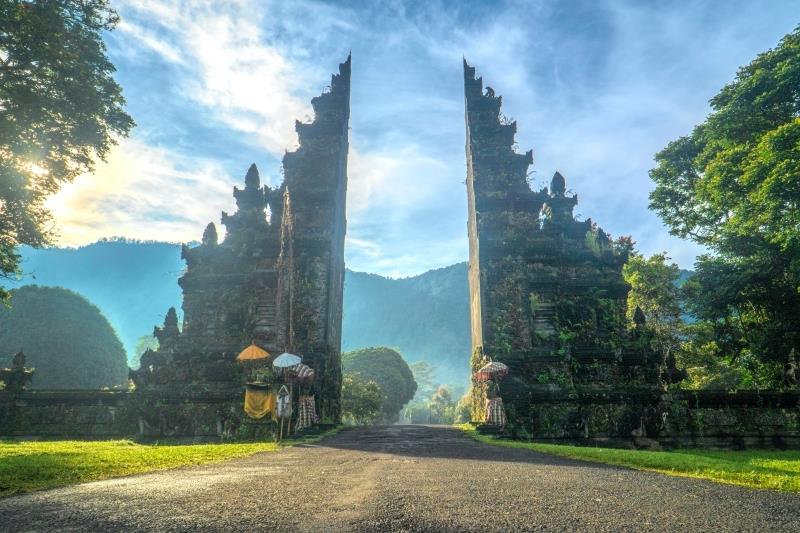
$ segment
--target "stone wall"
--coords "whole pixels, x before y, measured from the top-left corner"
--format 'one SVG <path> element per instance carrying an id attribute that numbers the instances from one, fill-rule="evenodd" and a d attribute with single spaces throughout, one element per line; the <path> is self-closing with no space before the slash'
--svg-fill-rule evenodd
<path id="1" fill-rule="evenodd" d="M 679 447 L 697 446 L 731 448 L 770 447 L 800 449 L 800 392 L 741 391 L 736 393 L 710 391 L 684 392 L 665 397 L 660 413 L 662 418 L 659 439 L 664 446 Z"/>
<path id="2" fill-rule="evenodd" d="M 288 246 L 282 257 L 282 264 L 290 262 L 291 268 L 281 268 L 285 276 L 291 276 L 289 295 L 289 349 L 303 355 L 304 361 L 318 372 L 314 388 L 319 404 L 319 413 L 323 420 L 338 422 L 340 418 L 341 358 L 341 340 L 344 275 L 344 245 L 346 229 L 346 202 L 351 58 L 339 65 L 339 73 L 332 76 L 330 90 L 312 99 L 315 120 L 309 123 L 295 123 L 300 145 L 295 151 L 289 152 L 283 157 L 284 180 L 290 208 L 284 212 L 283 230 L 291 237 L 283 239 Z"/>
<path id="3" fill-rule="evenodd" d="M 273 440 L 276 434 L 277 424 L 270 419 L 252 420 L 245 415 L 242 408 L 244 390 L 235 395 L 228 393 L 164 394 L 71 390 L 38 390 L 23 392 L 17 395 L 4 391 L 0 392 L 0 437 L 77 438 L 135 438 L 147 440 L 166 438 L 209 440 L 262 439 Z"/>
<path id="4" fill-rule="evenodd" d="M 556 385 L 536 385 L 527 390 L 524 397 L 509 403 L 509 418 L 522 417 L 527 423 L 512 426 L 512 437 L 543 442 L 574 443 L 614 446 L 664 447 L 761 448 L 800 448 L 800 393 L 743 391 L 735 393 L 703 391 L 654 396 L 650 388 L 632 388 L 601 391 L 594 387 L 569 395 Z M 15 395 L 5 391 L 0 392 L 0 437 L 67 438 L 133 438 L 147 440 L 173 438 L 202 440 L 275 439 L 277 425 L 269 419 L 251 420 L 243 413 L 241 401 L 231 401 L 231 395 L 209 393 L 164 395 L 103 391 L 35 390 Z"/>
<path id="5" fill-rule="evenodd" d="M 648 388 L 633 388 L 602 391 L 592 388 L 567 395 L 560 387 L 543 385 L 529 392 L 522 401 L 518 398 L 511 402 L 508 411 L 509 418 L 518 421 L 510 429 L 512 437 L 543 442 L 584 444 L 625 447 L 629 446 L 675 448 L 700 447 L 735 449 L 757 448 L 800 449 L 800 392 L 784 392 L 742 391 L 734 393 L 715 391 L 682 392 L 656 395 Z"/>
<path id="6" fill-rule="evenodd" d="M 107 438 L 120 437 L 135 434 L 135 421 L 129 408 L 130 394 L 122 392 L 90 391 L 79 390 L 37 390 L 24 392 L 19 395 L 4 391 L 0 393 L 0 436 L 71 437 L 86 437 Z"/>

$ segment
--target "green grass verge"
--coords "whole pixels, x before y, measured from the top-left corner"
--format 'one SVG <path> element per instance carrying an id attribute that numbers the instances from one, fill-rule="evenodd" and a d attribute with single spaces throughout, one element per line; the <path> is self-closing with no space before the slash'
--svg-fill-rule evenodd
<path id="1" fill-rule="evenodd" d="M 573 459 L 611 464 L 676 476 L 697 478 L 761 489 L 770 489 L 789 492 L 800 492 L 800 451 L 777 451 L 765 450 L 727 451 L 700 449 L 684 449 L 672 451 L 650 451 L 548 444 L 505 440 L 479 434 L 470 424 L 457 426 L 478 441 L 494 445 L 512 448 L 527 449 Z"/>
<path id="2" fill-rule="evenodd" d="M 315 442 L 336 432 L 337 428 L 316 436 L 283 443 L 263 442 L 179 445 L 163 444 L 140 444 L 127 440 L 97 441 L 0 441 L 0 497 L 35 490 L 172 468 L 213 462 L 251 455 L 255 453 L 276 451 L 282 447 Z"/>

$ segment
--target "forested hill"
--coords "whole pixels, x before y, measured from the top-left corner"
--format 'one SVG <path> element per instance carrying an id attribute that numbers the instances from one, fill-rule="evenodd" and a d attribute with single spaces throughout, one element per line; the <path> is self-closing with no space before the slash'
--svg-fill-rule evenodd
<path id="1" fill-rule="evenodd" d="M 173 305 L 180 310 L 181 294 L 177 281 L 185 265 L 180 258 L 180 245 L 160 242 L 141 242 L 118 240 L 108 240 L 77 248 L 22 249 L 24 278 L 13 286 L 36 284 L 43 286 L 61 286 L 79 293 L 100 309 L 119 335 L 130 358 L 139 336 L 151 334 L 155 325 L 160 325 L 168 308 Z"/>
<path id="2" fill-rule="evenodd" d="M 398 347 L 409 361 L 426 360 L 440 369 L 442 379 L 466 378 L 470 347 L 466 266 L 462 263 L 410 278 L 394 280 L 375 275 L 348 271 L 346 275 L 343 334 L 343 349 L 347 350 L 375 345 Z M 22 249 L 24 278 L 13 286 L 28 284 L 65 287 L 81 294 L 101 309 L 119 335 L 130 356 L 139 337 L 152 333 L 153 326 L 161 323 L 167 309 L 172 305 L 180 310 L 181 294 L 177 281 L 184 267 L 179 244 L 109 240 L 78 248 Z"/>
<path id="3" fill-rule="evenodd" d="M 410 361 L 425 360 L 438 368 L 440 379 L 444 382 L 466 381 L 470 353 L 470 330 L 468 304 L 467 264 L 460 263 L 447 267 L 429 271 L 415 277 L 400 279 L 388 279 L 377 275 L 348 271 L 346 277 L 343 334 L 343 351 L 362 347 L 383 345 L 397 348 Z"/>

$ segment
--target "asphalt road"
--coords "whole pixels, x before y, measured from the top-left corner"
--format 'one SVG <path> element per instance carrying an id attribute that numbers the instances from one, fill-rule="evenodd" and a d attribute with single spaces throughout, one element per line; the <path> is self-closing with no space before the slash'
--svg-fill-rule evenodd
<path id="1" fill-rule="evenodd" d="M 800 495 L 762 491 L 562 459 L 525 450 L 506 449 L 474 442 L 455 429 L 443 427 L 393 426 L 348 429 L 318 444 L 298 446 L 221 463 L 108 480 L 0 499 L 0 529 L 7 531 L 529 531 L 800 531 Z"/>

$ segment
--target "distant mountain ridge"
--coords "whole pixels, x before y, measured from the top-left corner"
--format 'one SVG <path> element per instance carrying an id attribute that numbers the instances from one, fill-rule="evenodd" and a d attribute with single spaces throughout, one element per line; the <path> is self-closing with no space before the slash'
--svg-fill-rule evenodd
<path id="1" fill-rule="evenodd" d="M 440 379 L 444 382 L 465 381 L 469 372 L 468 365 L 471 349 L 468 296 L 467 263 L 459 263 L 454 265 L 429 271 L 410 278 L 390 279 L 378 275 L 347 271 L 345 285 L 343 333 L 343 350 L 382 345 L 397 348 L 410 362 L 425 360 L 438 367 Z"/>
<path id="2" fill-rule="evenodd" d="M 398 348 L 409 361 L 425 360 L 438 367 L 441 379 L 466 380 L 470 346 L 466 262 L 402 279 L 392 279 L 373 274 L 346 271 L 342 349 L 346 350 L 381 345 Z M 24 277 L 18 282 L 4 284 L 14 287 L 30 284 L 65 287 L 83 295 L 100 309 L 117 332 L 130 357 L 140 336 L 152 333 L 153 326 L 161 323 L 168 308 L 173 305 L 180 311 L 181 291 L 176 281 L 186 265 L 180 259 L 180 244 L 109 239 L 78 248 L 22 249 Z"/>

